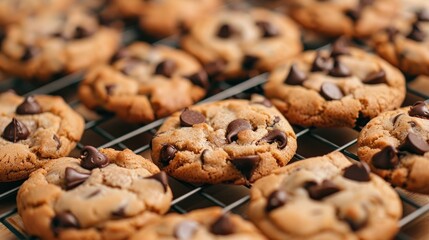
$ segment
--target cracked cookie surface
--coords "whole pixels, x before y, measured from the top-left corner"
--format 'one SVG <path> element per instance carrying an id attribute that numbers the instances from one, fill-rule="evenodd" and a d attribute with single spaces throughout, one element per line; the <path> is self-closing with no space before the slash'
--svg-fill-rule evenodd
<path id="1" fill-rule="evenodd" d="M 144 43 L 135 43 L 119 51 L 116 58 L 112 64 L 100 66 L 90 71 L 86 76 L 79 89 L 79 97 L 87 107 L 92 109 L 99 107 L 116 113 L 118 117 L 130 122 L 146 123 L 168 115 L 192 104 L 204 97 L 209 84 L 206 73 L 196 59 L 180 50 L 158 45 L 154 46 Z"/>
<path id="2" fill-rule="evenodd" d="M 429 104 L 421 101 L 412 106 L 399 109 L 395 111 L 386 112 L 369 122 L 362 130 L 358 139 L 358 155 L 361 160 L 368 163 L 373 171 L 394 185 L 412 191 L 429 194 L 429 187 L 427 183 L 429 180 L 429 175 L 427 172 L 429 165 Z"/>
<path id="3" fill-rule="evenodd" d="M 256 240 L 262 240 L 267 239 L 250 223 L 243 219 L 239 216 L 231 213 L 223 214 L 223 210 L 218 207 L 212 207 L 210 208 L 194 210 L 186 214 L 178 214 L 174 213 L 164 216 L 154 223 L 144 228 L 131 238 L 133 240 L 138 240 L 142 239 L 151 240 L 160 240 L 179 239 L 194 240 L 202 239 L 213 240 L 217 239 Z"/>
<path id="4" fill-rule="evenodd" d="M 362 50 L 348 46 L 343 38 L 334 43 L 331 50 L 307 51 L 277 67 L 270 75 L 264 90 L 265 94 L 292 124 L 321 127 L 352 127 L 356 125 L 360 125 L 384 111 L 398 108 L 401 104 L 405 97 L 405 79 L 401 72 L 380 58 Z"/>
<path id="5" fill-rule="evenodd" d="M 38 95 L 24 99 L 12 92 L 0 93 L 0 131 L 1 135 L 0 142 L 0 181 L 13 181 L 26 178 L 31 172 L 42 166 L 45 162 L 56 161 L 54 159 L 68 155 L 82 136 L 84 128 L 84 121 L 82 117 L 71 109 L 60 97 L 42 95 Z"/>
<path id="6" fill-rule="evenodd" d="M 342 153 L 335 152 L 324 156 L 298 161 L 280 169 L 275 170 L 273 174 L 256 181 L 251 190 L 251 197 L 248 213 L 251 220 L 258 227 L 271 239 L 381 239 L 392 239 L 398 230 L 398 222 L 402 212 L 401 202 L 397 194 L 389 185 L 376 175 L 369 172 L 368 166 L 361 163 L 351 163 Z"/>
<path id="7" fill-rule="evenodd" d="M 172 199 L 172 194 L 167 181 L 167 175 L 159 170 L 150 160 L 145 159 L 129 150 L 119 151 L 111 149 L 102 149 L 98 151 L 94 148 L 88 146 L 83 149 L 81 159 L 71 158 L 60 158 L 50 162 L 31 174 L 30 178 L 21 186 L 17 198 L 18 212 L 22 219 L 28 235 L 37 236 L 43 239 L 126 239 L 143 226 L 168 210 Z"/>
<path id="8" fill-rule="evenodd" d="M 152 160 L 165 171 L 172 176 L 183 181 L 198 183 L 225 183 L 246 184 L 268 174 L 274 169 L 286 165 L 292 158 L 297 148 L 296 137 L 293 130 L 282 114 L 264 98 L 253 97 L 252 101 L 242 100 L 228 100 L 195 106 L 176 113 L 166 120 L 152 140 Z"/>

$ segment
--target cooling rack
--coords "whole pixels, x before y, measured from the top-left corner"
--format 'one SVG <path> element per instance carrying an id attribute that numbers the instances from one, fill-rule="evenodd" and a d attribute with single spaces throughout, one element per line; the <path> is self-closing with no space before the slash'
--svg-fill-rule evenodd
<path id="1" fill-rule="evenodd" d="M 149 158 L 149 142 L 159 126 L 163 123 L 164 119 L 160 119 L 146 125 L 128 124 L 105 112 L 97 113 L 85 109 L 76 96 L 76 90 L 85 73 L 79 72 L 68 75 L 45 84 L 25 82 L 18 79 L 7 79 L 0 82 L 0 91 L 11 89 L 22 95 L 42 94 L 61 95 L 69 105 L 84 116 L 86 121 L 84 135 L 71 155 L 77 156 L 84 145 L 91 145 L 103 148 L 110 147 L 118 149 L 128 148 L 141 155 Z M 249 188 L 245 186 L 225 185 L 194 185 L 169 178 L 174 197 L 171 207 L 171 212 L 185 213 L 194 209 L 212 206 L 222 207 L 226 211 L 231 211 L 246 217 L 246 208 L 249 198 Z M 298 149 L 292 161 L 298 161 L 305 158 L 326 154 L 332 151 L 340 151 L 352 160 L 358 160 L 356 153 L 356 141 L 360 128 L 338 128 L 322 129 L 293 126 L 297 136 Z M 404 215 L 399 223 L 401 230 L 395 238 L 400 239 L 417 239 L 413 225 L 421 225 L 423 217 L 429 210 L 429 197 L 410 193 L 400 189 L 396 189 L 404 205 Z M 197 104 L 231 98 L 248 98 L 252 93 L 262 94 L 262 87 L 267 79 L 267 72 L 238 83 L 215 83 L 207 97 Z M 17 239 L 31 239 L 23 232 L 22 223 L 18 215 L 14 200 L 21 182 L 0 184 L 0 221 Z M 429 99 L 429 79 L 413 79 L 409 78 L 407 82 L 407 95 L 404 105 L 408 105 L 417 100 Z M 136 40 L 145 40 L 134 25 L 125 29 L 123 42 L 126 44 Z M 173 46 L 177 46 L 177 37 L 173 36 L 153 43 Z M 307 49 L 315 48 L 307 45 Z M 0 238 L 5 235 L 0 232 Z"/>

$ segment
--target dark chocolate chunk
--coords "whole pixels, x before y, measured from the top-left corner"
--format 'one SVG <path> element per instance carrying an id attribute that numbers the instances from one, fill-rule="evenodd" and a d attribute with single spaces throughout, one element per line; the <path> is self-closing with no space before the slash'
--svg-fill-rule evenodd
<path id="1" fill-rule="evenodd" d="M 53 140 L 57 143 L 57 145 L 56 149 L 59 150 L 61 148 L 62 144 L 58 136 L 54 134 L 53 136 Z"/>
<path id="2" fill-rule="evenodd" d="M 149 179 L 153 179 L 157 181 L 162 184 L 165 193 L 166 192 L 167 192 L 169 184 L 168 183 L 168 177 L 166 173 L 162 171 L 149 177 L 147 178 Z"/>
<path id="3" fill-rule="evenodd" d="M 188 109 L 190 108 L 185 108 L 181 114 L 180 117 L 180 123 L 182 127 L 191 127 L 195 124 L 204 123 L 206 118 L 205 117 L 204 115 L 199 112 Z"/>
<path id="4" fill-rule="evenodd" d="M 179 240 L 188 240 L 192 239 L 193 236 L 199 225 L 198 222 L 190 220 L 186 220 L 181 222 L 175 227 L 174 234 L 174 236 Z"/>
<path id="5" fill-rule="evenodd" d="M 238 136 L 237 136 L 239 132 L 246 130 L 252 129 L 252 126 L 248 120 L 244 119 L 236 119 L 229 123 L 226 130 L 226 138 L 228 141 L 228 143 L 230 143 L 236 140 L 237 140 Z"/>
<path id="6" fill-rule="evenodd" d="M 310 198 L 314 199 L 315 200 L 320 200 L 326 197 L 336 193 L 340 191 L 341 190 L 336 184 L 329 180 L 325 180 L 320 184 L 314 184 L 311 182 L 312 184 L 307 184 L 303 187 L 308 191 Z"/>
<path id="7" fill-rule="evenodd" d="M 349 55 L 348 42 L 345 37 L 340 37 L 333 43 L 331 48 L 331 52 L 330 56 L 334 58 L 336 58 L 341 55 Z"/>
<path id="8" fill-rule="evenodd" d="M 168 165 L 171 160 L 174 159 L 176 152 L 177 154 L 177 149 L 173 146 L 169 144 L 165 144 L 161 149 L 160 154 L 160 159 L 161 163 L 165 166 Z"/>
<path id="9" fill-rule="evenodd" d="M 274 130 L 267 132 L 269 133 L 260 140 L 261 141 L 266 141 L 266 142 L 271 144 L 272 143 L 277 142 L 278 145 L 276 146 L 280 149 L 282 149 L 286 147 L 287 143 L 287 138 L 286 133 L 278 129 L 274 129 Z"/>
<path id="10" fill-rule="evenodd" d="M 77 218 L 70 212 L 66 211 L 68 212 L 61 212 L 56 214 L 53 218 L 51 222 L 51 228 L 55 236 L 59 236 L 58 235 L 62 228 L 63 229 L 68 228 L 80 228 L 80 225 Z"/>
<path id="11" fill-rule="evenodd" d="M 210 230 L 213 234 L 218 235 L 229 235 L 233 233 L 234 233 L 235 228 L 233 223 L 228 214 L 225 214 L 220 217 L 211 225 Z"/>
<path id="12" fill-rule="evenodd" d="M 195 85 L 199 86 L 205 89 L 208 89 L 209 87 L 208 75 L 207 74 L 204 70 L 201 70 L 191 75 L 185 77 L 188 79 Z"/>
<path id="13" fill-rule="evenodd" d="M 282 190 L 279 189 L 272 192 L 269 196 L 267 200 L 267 204 L 264 211 L 269 212 L 286 204 L 288 199 L 288 196 L 286 192 Z"/>
<path id="14" fill-rule="evenodd" d="M 368 84 L 376 84 L 387 83 L 386 74 L 384 70 L 379 70 L 381 71 L 371 73 L 366 76 L 365 79 L 362 80 L 363 83 Z"/>
<path id="15" fill-rule="evenodd" d="M 155 74 L 162 75 L 168 78 L 172 77 L 173 74 L 177 67 L 177 64 L 172 60 L 164 60 L 157 65 L 155 70 Z"/>
<path id="16" fill-rule="evenodd" d="M 408 112 L 410 116 L 415 117 L 423 118 L 425 119 L 429 119 L 429 109 L 425 101 L 418 101 L 410 108 L 409 112 Z"/>
<path id="17" fill-rule="evenodd" d="M 311 72 L 328 71 L 329 71 L 331 67 L 329 63 L 327 58 L 322 57 L 320 54 L 320 52 L 318 52 L 317 51 L 316 56 L 312 64 Z"/>
<path id="18" fill-rule="evenodd" d="M 78 186 L 84 182 L 89 178 L 90 174 L 91 173 L 82 173 L 70 167 L 67 167 L 65 171 L 65 186 L 66 190 L 70 190 Z"/>
<path id="19" fill-rule="evenodd" d="M 242 62 L 242 68 L 245 70 L 249 70 L 253 69 L 259 60 L 259 57 L 251 55 L 245 55 Z"/>
<path id="20" fill-rule="evenodd" d="M 399 159 L 397 155 L 398 153 L 394 147 L 390 146 L 387 146 L 377 153 L 373 155 L 372 159 L 372 163 L 374 167 L 381 169 L 394 169 L 399 162 Z"/>
<path id="21" fill-rule="evenodd" d="M 231 158 L 231 162 L 235 167 L 235 168 L 243 174 L 246 178 L 246 179 L 250 179 L 253 172 L 253 171 L 258 164 L 260 160 L 260 159 L 259 155 L 248 155 L 250 156 L 246 156 L 236 157 L 232 159 Z"/>
<path id="22" fill-rule="evenodd" d="M 256 24 L 261 30 L 263 34 L 261 35 L 265 38 L 274 37 L 279 35 L 279 31 L 278 30 L 274 25 L 269 22 L 265 21 L 257 21 Z"/>
<path id="23" fill-rule="evenodd" d="M 204 68 L 208 75 L 210 76 L 214 76 L 219 74 L 222 73 L 226 66 L 226 62 L 224 60 L 220 59 L 218 59 L 218 60 L 204 64 Z"/>
<path id="24" fill-rule="evenodd" d="M 334 61 L 332 69 L 329 71 L 329 75 L 335 77 L 346 77 L 351 76 L 351 72 L 349 68 L 346 65 L 342 64 L 338 58 L 334 58 Z"/>
<path id="25" fill-rule="evenodd" d="M 330 82 L 326 82 L 322 84 L 321 88 L 320 93 L 325 99 L 329 101 L 332 100 L 338 100 L 345 96 L 344 95 L 341 90 L 336 84 Z"/>
<path id="26" fill-rule="evenodd" d="M 24 140 L 27 139 L 30 134 L 29 130 L 28 129 L 25 125 L 25 124 L 14 118 L 13 118 L 11 122 L 7 125 L 3 132 L 2 137 L 7 140 L 15 143 L 20 140 Z"/>
<path id="27" fill-rule="evenodd" d="M 410 132 L 406 137 L 403 143 L 399 146 L 399 150 L 403 151 L 407 151 L 411 153 L 416 153 L 414 154 L 422 155 L 429 151 L 429 146 L 428 142 L 423 139 L 422 136 L 412 132 Z"/>
<path id="28" fill-rule="evenodd" d="M 284 82 L 287 84 L 292 85 L 302 85 L 302 84 L 307 78 L 306 74 L 299 69 L 298 68 L 296 64 L 292 64 L 290 68 L 290 70 Z"/>
<path id="29" fill-rule="evenodd" d="M 227 24 L 222 24 L 219 29 L 217 35 L 220 38 L 225 39 L 229 38 L 234 35 L 236 31 L 235 31 L 231 25 Z"/>
<path id="30" fill-rule="evenodd" d="M 428 22 L 429 20 L 429 11 L 428 11 L 425 9 L 421 9 L 417 11 L 416 14 L 417 21 L 422 22 Z"/>
<path id="31" fill-rule="evenodd" d="M 41 106 L 39 104 L 36 99 L 32 96 L 29 96 L 24 99 L 24 101 L 17 107 L 16 112 L 16 113 L 22 115 L 33 114 L 37 114 L 42 112 Z"/>
<path id="32" fill-rule="evenodd" d="M 81 154 L 81 166 L 86 169 L 90 170 L 96 168 L 102 168 L 106 167 L 109 163 L 109 159 L 95 148 L 91 146 L 86 146 L 82 149 Z"/>
<path id="33" fill-rule="evenodd" d="M 81 26 L 77 26 L 75 29 L 75 31 L 73 37 L 75 39 L 81 39 L 89 37 L 92 35 L 93 35 L 94 32 L 87 29 Z"/>
<path id="34" fill-rule="evenodd" d="M 112 217 L 117 218 L 122 218 L 126 216 L 125 209 L 126 209 L 126 205 L 121 205 L 123 206 L 119 206 L 119 208 L 112 212 L 111 213 Z"/>
<path id="35" fill-rule="evenodd" d="M 343 174 L 344 177 L 354 181 L 365 182 L 370 181 L 370 170 L 368 165 L 364 162 L 360 162 L 350 165 L 351 166 L 345 168 Z"/>
<path id="36" fill-rule="evenodd" d="M 39 52 L 35 47 L 31 46 L 27 46 L 27 48 L 26 46 L 20 60 L 24 62 L 26 62 L 30 60 L 35 57 L 38 53 Z"/>
<path id="37" fill-rule="evenodd" d="M 407 36 L 407 38 L 411 39 L 415 41 L 420 42 L 424 41 L 426 37 L 426 33 L 421 29 L 418 23 L 419 22 L 415 22 L 412 26 L 412 30 L 410 32 Z"/>

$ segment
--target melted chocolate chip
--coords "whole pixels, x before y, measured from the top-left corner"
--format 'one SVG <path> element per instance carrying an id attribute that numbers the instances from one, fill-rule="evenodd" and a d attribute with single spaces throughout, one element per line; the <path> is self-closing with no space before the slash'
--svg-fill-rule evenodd
<path id="1" fill-rule="evenodd" d="M 253 69 L 259 60 L 259 57 L 251 55 L 245 55 L 242 62 L 242 68 L 245 70 L 249 70 Z"/>
<path id="2" fill-rule="evenodd" d="M 93 31 L 91 31 L 81 26 L 77 26 L 75 29 L 73 37 L 75 39 L 81 39 L 89 37 L 92 35 L 93 35 Z"/>
<path id="3" fill-rule="evenodd" d="M 344 177 L 348 179 L 360 182 L 365 182 L 370 181 L 370 170 L 367 164 L 363 162 L 359 162 L 351 165 L 348 167 L 344 169 L 343 176 Z"/>
<path id="4" fill-rule="evenodd" d="M 425 9 L 420 9 L 420 10 L 416 12 L 416 15 L 417 21 L 422 22 L 428 22 L 429 20 L 429 12 Z"/>
<path id="5" fill-rule="evenodd" d="M 199 112 L 188 109 L 190 108 L 185 108 L 181 114 L 180 117 L 180 123 L 182 127 L 191 127 L 195 124 L 204 123 L 206 118 L 205 117 L 204 115 Z"/>
<path id="6" fill-rule="evenodd" d="M 24 62 L 26 62 L 30 60 L 35 57 L 38 53 L 39 51 L 35 48 L 31 46 L 28 46 L 25 48 L 20 60 Z"/>
<path id="7" fill-rule="evenodd" d="M 161 62 L 156 66 L 155 73 L 155 74 L 162 75 L 168 78 L 172 77 L 173 74 L 177 67 L 177 64 L 172 60 L 166 60 Z"/>
<path id="8" fill-rule="evenodd" d="M 217 36 L 220 38 L 225 39 L 229 38 L 235 34 L 236 32 L 231 25 L 227 24 L 222 24 L 224 25 L 221 25 L 218 31 Z"/>
<path id="9" fill-rule="evenodd" d="M 407 38 L 411 39 L 415 41 L 420 42 L 424 41 L 426 37 L 426 33 L 425 32 L 421 30 L 420 25 L 419 27 L 418 22 L 415 22 L 412 26 L 412 30 L 410 32 L 407 36 Z"/>
<path id="10" fill-rule="evenodd" d="M 395 148 L 391 146 L 386 146 L 372 157 L 372 163 L 374 167 L 381 169 L 393 169 L 399 163 L 399 159 L 397 155 L 397 152 Z"/>
<path id="11" fill-rule="evenodd" d="M 415 133 L 411 132 L 406 136 L 406 137 L 403 143 L 399 146 L 399 150 L 404 151 L 406 151 L 420 155 L 422 155 L 429 151 L 429 146 L 428 142 L 424 140 L 421 136 Z"/>
<path id="12" fill-rule="evenodd" d="M 379 70 L 381 71 L 371 73 L 366 76 L 365 79 L 362 80 L 363 83 L 368 84 L 376 84 L 387 83 L 386 74 L 384 70 Z"/>
<path id="13" fill-rule="evenodd" d="M 218 60 L 204 64 L 204 68 L 208 75 L 210 76 L 214 76 L 219 74 L 222 73 L 226 66 L 225 60 L 219 59 Z"/>
<path id="14" fill-rule="evenodd" d="M 149 179 L 153 179 L 157 181 L 162 184 L 165 193 L 166 192 L 167 192 L 169 184 L 168 183 L 168 177 L 166 173 L 162 171 L 149 177 L 147 178 Z"/>
<path id="15" fill-rule="evenodd" d="M 42 112 L 42 110 L 39 104 L 36 99 L 32 96 L 29 96 L 24 99 L 24 101 L 17 107 L 16 112 L 16 113 L 22 115 L 33 114 L 37 114 Z"/>
<path id="16" fill-rule="evenodd" d="M 345 65 L 340 62 L 338 58 L 334 58 L 334 61 L 332 69 L 329 71 L 329 75 L 335 77 L 347 77 L 351 75 L 351 72 L 349 68 Z"/>
<path id="17" fill-rule="evenodd" d="M 89 178 L 90 174 L 91 173 L 82 173 L 70 167 L 67 167 L 65 171 L 65 186 L 66 190 L 70 190 L 78 186 L 84 182 Z"/>
<path id="18" fill-rule="evenodd" d="M 341 55 L 348 55 L 349 53 L 348 44 L 346 38 L 342 37 L 340 37 L 333 43 L 331 48 L 331 52 L 330 56 L 334 58 L 336 58 Z"/>
<path id="19" fill-rule="evenodd" d="M 266 142 L 271 144 L 272 143 L 277 142 L 278 146 L 276 146 L 280 149 L 282 149 L 286 147 L 287 143 L 287 138 L 286 134 L 282 131 L 278 129 L 274 129 L 274 130 L 267 132 L 269 133 L 260 140 L 261 141 L 266 141 Z"/>
<path id="20" fill-rule="evenodd" d="M 174 234 L 174 236 L 179 240 L 187 240 L 192 239 L 193 236 L 199 225 L 198 222 L 190 220 L 186 220 L 181 222 L 175 227 Z"/>
<path id="21" fill-rule="evenodd" d="M 90 170 L 96 168 L 102 168 L 106 167 L 109 163 L 109 159 L 95 148 L 91 146 L 86 146 L 82 149 L 81 154 L 81 166 L 86 169 Z"/>
<path id="22" fill-rule="evenodd" d="M 341 190 L 336 184 L 329 180 L 325 180 L 320 184 L 314 184 L 314 182 L 311 182 L 311 184 L 306 184 L 305 187 L 309 194 L 310 198 L 314 199 L 315 200 L 320 200 L 326 197 L 336 193 L 340 191 Z"/>
<path id="23" fill-rule="evenodd" d="M 269 196 L 267 200 L 267 204 L 264 211 L 269 212 L 286 204 L 288 200 L 288 196 L 286 192 L 282 190 L 274 190 Z"/>
<path id="24" fill-rule="evenodd" d="M 256 24 L 261 30 L 262 32 L 262 36 L 265 38 L 274 37 L 279 35 L 279 31 L 278 30 L 274 25 L 269 22 L 265 21 L 257 21 Z"/>
<path id="25" fill-rule="evenodd" d="M 176 152 L 177 154 L 177 149 L 173 146 L 169 144 L 165 144 L 161 149 L 160 154 L 160 159 L 161 163 L 165 166 L 168 165 L 171 160 L 174 159 Z"/>
<path id="26" fill-rule="evenodd" d="M 316 56 L 312 64 L 311 72 L 328 71 L 329 71 L 331 67 L 329 63 L 327 58 L 322 57 L 320 54 L 320 52 L 318 52 L 317 51 Z"/>
<path id="27" fill-rule="evenodd" d="M 2 137 L 7 140 L 15 143 L 20 140 L 24 140 L 27 139 L 30 134 L 29 130 L 28 129 L 25 125 L 25 124 L 14 118 L 13 118 L 11 122 L 7 125 L 3 132 Z"/>
<path id="28" fill-rule="evenodd" d="M 209 85 L 208 77 L 207 73 L 203 70 L 201 70 L 193 74 L 186 77 L 187 78 L 195 85 L 199 86 L 205 89 L 208 89 Z"/>
<path id="29" fill-rule="evenodd" d="M 408 112 L 410 116 L 415 117 L 423 118 L 425 119 L 429 119 L 429 109 L 425 101 L 418 101 L 410 108 L 409 112 Z"/>
<path id="30" fill-rule="evenodd" d="M 344 95 L 341 90 L 336 84 L 330 82 L 326 82 L 322 84 L 321 88 L 320 93 L 325 99 L 329 101 L 332 100 L 338 100 L 345 96 Z"/>
<path id="31" fill-rule="evenodd" d="M 57 145 L 56 149 L 59 150 L 61 148 L 62 144 L 58 136 L 54 134 L 53 136 L 53 140 L 57 143 Z"/>
<path id="32" fill-rule="evenodd" d="M 233 233 L 235 228 L 233 223 L 231 220 L 229 215 L 225 214 L 220 217 L 211 225 L 210 229 L 211 233 L 215 234 L 216 235 L 229 235 Z"/>
<path id="33" fill-rule="evenodd" d="M 260 160 L 260 159 L 259 155 L 250 155 L 248 156 L 236 157 L 232 159 L 231 158 L 231 162 L 235 167 L 238 170 L 247 178 L 245 179 L 250 179 L 254 169 L 258 164 Z"/>
<path id="34" fill-rule="evenodd" d="M 228 143 L 232 143 L 234 141 L 238 139 L 238 133 L 242 131 L 252 129 L 252 127 L 249 121 L 245 119 L 236 119 L 229 123 L 226 130 L 226 138 L 228 141 Z"/>
<path id="35" fill-rule="evenodd" d="M 290 68 L 290 70 L 284 82 L 287 84 L 292 85 L 302 85 L 302 84 L 307 78 L 306 74 L 299 69 L 298 68 L 296 64 L 292 64 Z"/>
<path id="36" fill-rule="evenodd" d="M 105 89 L 108 95 L 113 95 L 113 92 L 116 87 L 116 85 L 114 84 L 110 84 L 108 85 L 107 86 L 106 84 Z"/>
<path id="37" fill-rule="evenodd" d="M 70 212 L 66 211 L 68 212 L 61 212 L 55 215 L 51 222 L 51 228 L 55 235 L 57 236 L 59 233 L 61 229 L 68 228 L 80 228 L 80 225 L 77 218 Z"/>

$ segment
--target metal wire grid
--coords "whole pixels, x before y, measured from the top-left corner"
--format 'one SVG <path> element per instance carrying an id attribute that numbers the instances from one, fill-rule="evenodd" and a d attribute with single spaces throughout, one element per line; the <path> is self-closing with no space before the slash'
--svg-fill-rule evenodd
<path id="1" fill-rule="evenodd" d="M 248 188 L 244 186 L 221 185 L 223 189 L 218 188 L 214 185 L 195 185 L 183 182 L 170 178 L 170 182 L 174 183 L 172 188 L 175 197 L 171 205 L 171 211 L 182 213 L 186 213 L 191 209 L 207 206 L 217 206 L 221 207 L 226 211 L 231 211 L 243 214 L 243 210 L 249 199 Z M 141 154 L 150 149 L 148 142 L 134 149 L 127 144 L 140 135 L 145 134 L 153 135 L 158 127 L 164 122 L 163 118 L 146 125 L 138 127 L 119 136 L 116 136 L 101 126 L 115 118 L 111 115 L 105 113 L 102 117 L 96 120 L 87 120 L 85 126 L 85 133 L 91 131 L 106 142 L 97 147 L 100 148 L 113 147 L 119 149 L 131 148 L 137 154 Z M 298 126 L 294 126 L 297 137 L 299 147 L 301 142 L 313 141 L 324 146 L 324 152 L 319 154 L 324 154 L 331 151 L 339 151 L 354 160 L 358 160 L 358 156 L 350 150 L 356 145 L 359 128 L 348 129 L 355 132 L 355 137 L 346 141 L 340 145 L 328 137 L 323 132 L 319 134 L 320 129 L 312 128 L 303 128 Z M 19 90 L 27 92 L 23 95 L 42 94 L 57 94 L 69 91 L 75 92 L 78 83 L 82 80 L 83 73 L 79 73 L 71 74 L 42 86 L 36 87 L 15 80 L 6 84 L 2 83 L 0 87 L 14 87 Z M 198 104 L 226 99 L 239 96 L 243 93 L 250 92 L 257 92 L 261 93 L 261 86 L 267 81 L 267 73 L 264 73 L 234 86 L 224 83 L 220 84 L 224 90 L 205 99 L 198 103 Z M 405 195 L 403 191 L 398 190 L 398 194 L 405 205 L 411 208 L 411 212 L 400 220 L 399 225 L 401 228 L 414 221 L 429 211 L 429 203 L 422 205 Z M 28 239 L 29 237 L 22 234 L 21 231 L 8 222 L 8 218 L 16 214 L 18 209 L 14 208 L 0 215 L 0 222 L 4 225 L 20 239 Z M 428 99 L 429 95 L 412 88 L 407 83 L 407 92 L 415 97 L 422 99 Z M 19 188 L 19 186 L 0 192 L 0 201 L 14 196 Z M 222 192 L 226 188 L 240 196 L 234 199 L 225 199 L 227 196 L 218 196 L 218 192 Z M 130 42 L 137 37 L 134 31 L 125 31 L 125 42 Z M 155 44 L 175 45 L 174 37 L 155 42 Z M 72 98 L 67 102 L 72 108 L 76 108 L 80 106 L 79 100 Z M 293 159 L 296 161 L 309 157 L 299 153 L 299 148 Z M 397 239 L 412 239 L 407 234 L 401 232 L 397 235 Z M 86 144 L 81 141 L 77 145 L 77 149 L 81 149 Z M 204 206 L 200 206 L 198 200 L 205 200 Z M 181 189 L 177 195 L 175 187 Z M 329 131 L 336 131 L 339 129 L 332 129 Z"/>

